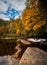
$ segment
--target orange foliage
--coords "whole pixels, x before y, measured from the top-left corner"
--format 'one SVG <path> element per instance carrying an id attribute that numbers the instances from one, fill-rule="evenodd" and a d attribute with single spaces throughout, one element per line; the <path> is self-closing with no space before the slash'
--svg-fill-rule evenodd
<path id="1" fill-rule="evenodd" d="M 35 24 L 37 25 L 34 25 L 33 30 L 36 31 L 37 30 L 46 24 L 46 22 L 45 21 L 41 21 Z"/>
<path id="2" fill-rule="evenodd" d="M 0 32 L 4 32 L 5 28 L 5 26 L 1 26 L 0 28 Z"/>

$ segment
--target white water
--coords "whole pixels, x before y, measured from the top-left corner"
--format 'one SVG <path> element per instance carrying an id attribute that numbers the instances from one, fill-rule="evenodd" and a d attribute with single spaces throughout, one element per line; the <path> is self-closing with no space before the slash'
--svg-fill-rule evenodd
<path id="1" fill-rule="evenodd" d="M 43 42 L 47 40 L 45 39 L 41 39 L 31 38 L 26 39 L 29 41 L 36 42 Z"/>

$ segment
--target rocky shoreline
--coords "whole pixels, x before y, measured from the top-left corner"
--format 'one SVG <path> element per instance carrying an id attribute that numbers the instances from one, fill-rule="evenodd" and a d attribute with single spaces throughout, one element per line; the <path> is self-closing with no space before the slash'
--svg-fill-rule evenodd
<path id="1" fill-rule="evenodd" d="M 20 38 L 20 39 L 17 39 L 17 40 L 15 39 L 15 40 L 12 39 L 12 42 L 11 39 L 10 40 L 9 39 L 6 39 L 6 40 L 3 39 L 3 41 L 2 40 L 0 40 L 0 65 L 47 65 L 47 39 L 33 39 L 32 37 L 31 39 L 28 38 L 28 39 L 22 39 Z M 18 59 L 15 57 L 17 52 L 19 53 L 17 55 L 20 53 L 21 54 L 22 54 L 21 57 Z M 16 47 L 17 47 L 17 51 L 16 51 Z M 20 47 L 18 46 L 20 44 Z M 22 53 L 22 51 L 25 51 Z M 21 50 L 19 50 L 21 48 Z M 23 48 L 25 48 L 24 50 Z M 29 43 L 29 42 L 31 42 Z M 19 44 L 17 45 L 17 44 Z M 21 50 L 23 50 L 21 51 Z M 8 40 L 9 40 L 9 41 Z M 34 42 L 33 41 L 34 41 Z M 19 43 L 18 42 L 19 42 Z M 32 42 L 33 42 L 33 43 Z M 36 45 L 36 46 L 35 46 Z M 21 47 L 22 46 L 22 47 Z M 19 49 L 18 49 L 19 48 Z M 19 57 L 19 56 L 18 57 Z"/>

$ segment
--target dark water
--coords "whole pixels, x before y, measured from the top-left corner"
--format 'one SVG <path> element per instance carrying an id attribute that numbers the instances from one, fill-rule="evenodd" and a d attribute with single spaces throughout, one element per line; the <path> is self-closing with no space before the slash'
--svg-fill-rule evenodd
<path id="1" fill-rule="evenodd" d="M 11 54 L 15 53 L 16 49 L 15 51 L 16 41 L 17 40 L 11 39 L 6 39 L 8 40 L 2 39 L 4 40 L 0 40 L 0 56 L 5 55 L 13 55 Z"/>

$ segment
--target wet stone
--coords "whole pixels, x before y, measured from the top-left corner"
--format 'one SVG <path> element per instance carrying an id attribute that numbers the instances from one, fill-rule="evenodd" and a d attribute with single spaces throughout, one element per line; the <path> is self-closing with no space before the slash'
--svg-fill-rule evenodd
<path id="1" fill-rule="evenodd" d="M 44 51 L 38 48 L 32 47 L 34 48 L 28 47 L 24 53 L 19 63 L 19 65 L 47 65 L 47 52 Z"/>

